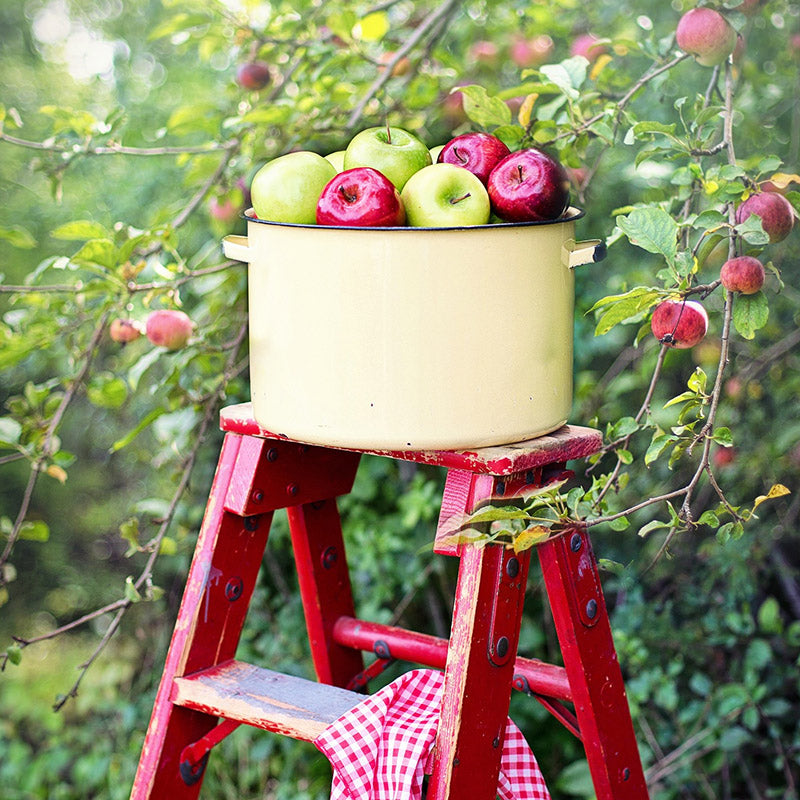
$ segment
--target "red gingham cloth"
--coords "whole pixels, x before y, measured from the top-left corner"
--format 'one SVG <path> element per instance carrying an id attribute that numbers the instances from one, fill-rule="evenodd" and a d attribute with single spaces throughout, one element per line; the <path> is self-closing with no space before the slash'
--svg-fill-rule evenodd
<path id="1" fill-rule="evenodd" d="M 438 726 L 444 675 L 439 671 L 418 669 L 408 672 L 343 715 L 326 729 L 313 743 L 328 758 L 333 768 L 331 800 L 420 800 L 424 773 L 432 770 L 434 745 Z M 497 792 L 502 800 L 551 800 L 533 753 L 516 725 L 508 718 L 504 741 Z"/>

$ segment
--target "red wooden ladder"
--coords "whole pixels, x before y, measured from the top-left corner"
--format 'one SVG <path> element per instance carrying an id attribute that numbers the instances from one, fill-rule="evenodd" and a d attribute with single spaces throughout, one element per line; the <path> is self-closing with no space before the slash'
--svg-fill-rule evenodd
<path id="1" fill-rule="evenodd" d="M 600 435 L 592 429 L 566 426 L 556 433 L 518 444 L 470 451 L 379 452 L 384 456 L 443 466 L 447 472 L 436 551 L 461 558 L 450 640 L 356 619 L 336 498 L 351 491 L 361 452 L 302 444 L 268 434 L 252 418 L 250 403 L 223 409 L 224 442 L 131 794 L 133 800 L 186 800 L 199 796 L 205 764 L 211 749 L 241 723 L 310 742 L 364 696 L 354 691 L 368 680 L 361 651 L 375 652 L 378 664 L 391 657 L 446 670 L 434 770 L 428 786 L 427 800 L 495 800 L 505 724 L 513 687 L 534 696 L 583 742 L 598 800 L 644 800 L 648 795 L 595 561 L 587 532 L 579 528 L 542 543 L 537 549 L 563 658 L 563 667 L 516 655 L 530 555 L 498 546 L 447 546 L 441 535 L 449 518 L 466 514 L 490 498 L 516 496 L 523 488 L 543 485 L 564 471 L 567 460 L 588 456 L 600 447 Z M 317 683 L 240 662 L 234 658 L 268 537 L 273 511 L 286 509 Z"/>

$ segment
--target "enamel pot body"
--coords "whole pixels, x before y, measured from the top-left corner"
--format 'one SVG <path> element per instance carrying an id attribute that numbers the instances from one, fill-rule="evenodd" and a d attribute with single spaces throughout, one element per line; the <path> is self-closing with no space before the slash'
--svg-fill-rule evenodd
<path id="1" fill-rule="evenodd" d="M 574 242 L 574 224 L 582 212 L 571 208 L 565 218 L 549 223 L 480 226 L 455 229 L 396 228 L 374 229 L 276 224 L 248 217 L 248 236 L 226 236 L 223 245 L 227 257 L 249 263 L 250 378 L 254 417 L 264 430 L 308 443 L 363 449 L 462 449 L 509 443 L 540 436 L 561 427 L 569 417 L 572 402 L 574 266 L 600 259 L 605 249 L 600 241 Z"/>

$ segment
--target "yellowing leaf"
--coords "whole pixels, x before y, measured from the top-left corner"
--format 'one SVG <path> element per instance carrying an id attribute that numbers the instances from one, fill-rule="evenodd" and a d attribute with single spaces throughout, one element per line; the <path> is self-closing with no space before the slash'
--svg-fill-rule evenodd
<path id="1" fill-rule="evenodd" d="M 598 56 L 590 72 L 590 79 L 595 80 L 605 67 L 613 60 L 611 55 L 604 53 Z"/>
<path id="2" fill-rule="evenodd" d="M 523 127 L 527 127 L 530 123 L 535 103 L 539 96 L 537 93 L 531 93 L 526 96 L 523 101 L 518 112 L 518 122 Z"/>
<path id="3" fill-rule="evenodd" d="M 776 484 L 771 487 L 766 495 L 761 495 L 756 498 L 753 508 L 754 511 L 760 504 L 766 501 L 790 494 L 791 492 L 787 487 L 781 484 Z"/>
<path id="4" fill-rule="evenodd" d="M 49 476 L 54 478 L 63 484 L 65 483 L 67 478 L 67 474 L 65 470 L 61 467 L 57 465 L 53 464 L 48 466 L 46 472 Z"/>
<path id="5" fill-rule="evenodd" d="M 772 175 L 769 180 L 779 189 L 785 189 L 792 183 L 796 183 L 800 184 L 800 175 L 796 174 L 780 173 L 780 172 Z"/>
<path id="6" fill-rule="evenodd" d="M 517 554 L 534 546 L 548 539 L 551 534 L 551 529 L 541 525 L 535 525 L 526 529 L 514 538 L 513 543 L 513 549 Z"/>
<path id="7" fill-rule="evenodd" d="M 378 41 L 382 39 L 389 30 L 389 23 L 387 13 L 380 11 L 368 14 L 359 21 L 353 28 L 353 36 L 364 41 Z"/>

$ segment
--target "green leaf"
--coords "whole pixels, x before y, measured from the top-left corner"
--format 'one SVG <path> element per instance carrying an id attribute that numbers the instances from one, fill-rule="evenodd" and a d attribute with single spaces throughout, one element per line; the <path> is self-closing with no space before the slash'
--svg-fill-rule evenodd
<path id="1" fill-rule="evenodd" d="M 673 435 L 663 432 L 657 432 L 653 437 L 644 457 L 644 463 L 648 466 L 659 458 L 662 453 L 676 440 Z"/>
<path id="2" fill-rule="evenodd" d="M 733 308 L 733 322 L 736 330 L 744 339 L 753 339 L 756 331 L 765 326 L 769 316 L 769 307 L 767 299 L 762 290 L 752 295 L 738 295 Z"/>
<path id="3" fill-rule="evenodd" d="M 128 445 L 144 430 L 148 427 L 159 417 L 166 413 L 166 409 L 162 408 L 156 408 L 145 416 L 135 427 L 124 436 L 114 442 L 108 452 L 114 453 Z"/>
<path id="4" fill-rule="evenodd" d="M 457 88 L 453 90 L 462 92 L 464 111 L 471 120 L 482 127 L 491 128 L 510 124 L 512 119 L 511 111 L 504 101 L 497 97 L 490 96 L 482 86 L 476 85 L 470 85 Z"/>
<path id="5" fill-rule="evenodd" d="M 51 237 L 62 240 L 76 240 L 103 239 L 109 238 L 110 234 L 106 228 L 100 224 L 89 220 L 76 220 L 60 226 L 51 232 Z"/>
<path id="6" fill-rule="evenodd" d="M 7 446 L 5 447 L 18 445 L 22 431 L 22 426 L 18 421 L 10 417 L 0 417 L 0 447 Z"/>
<path id="7" fill-rule="evenodd" d="M 716 513 L 711 510 L 706 510 L 697 521 L 698 524 L 703 525 L 707 525 L 714 528 L 718 528 L 720 521 Z"/>
<path id="8" fill-rule="evenodd" d="M 6 654 L 10 663 L 14 665 L 19 665 L 21 661 L 22 649 L 17 643 L 13 643 L 7 647 Z"/>
<path id="9" fill-rule="evenodd" d="M 712 439 L 720 445 L 724 447 L 733 447 L 733 439 L 732 434 L 729 428 L 725 426 L 719 426 L 714 428 Z"/>
<path id="10" fill-rule="evenodd" d="M 125 588 L 124 593 L 125 599 L 133 603 L 139 603 L 142 599 L 141 595 L 135 586 L 132 576 L 127 576 L 125 583 Z"/>
<path id="11" fill-rule="evenodd" d="M 706 373 L 698 366 L 687 382 L 687 385 L 690 390 L 696 393 L 701 394 L 705 392 L 707 380 Z"/>
<path id="12" fill-rule="evenodd" d="M 605 297 L 596 303 L 587 313 L 606 305 L 612 305 L 599 318 L 593 335 L 598 336 L 605 334 L 618 324 L 634 319 L 657 303 L 663 298 L 663 294 L 660 290 L 643 287 L 637 287 L 624 294 Z"/>
<path id="13" fill-rule="evenodd" d="M 549 64 L 541 67 L 540 71 L 548 80 L 562 91 L 564 95 L 573 100 L 577 99 L 580 95 L 578 89 L 585 81 L 588 63 L 584 58 L 574 57 L 557 64 Z"/>
<path id="14" fill-rule="evenodd" d="M 72 256 L 71 261 L 76 264 L 83 265 L 97 265 L 106 269 L 111 269 L 117 264 L 117 252 L 113 242 L 109 239 L 92 239 L 88 241 Z"/>
<path id="15" fill-rule="evenodd" d="M 758 610 L 758 627 L 765 633 L 783 633 L 783 620 L 781 617 L 781 606 L 775 598 L 770 596 L 761 605 Z"/>
<path id="16" fill-rule="evenodd" d="M 128 396 L 128 388 L 126 383 L 120 378 L 108 373 L 102 373 L 93 378 L 87 388 L 87 397 L 92 404 L 101 408 L 118 408 L 124 403 Z"/>
<path id="17" fill-rule="evenodd" d="M 769 235 L 764 231 L 761 218 L 755 214 L 751 214 L 745 221 L 735 226 L 736 232 L 750 244 L 757 246 L 762 246 L 769 243 Z"/>
<path id="18" fill-rule="evenodd" d="M 653 520 L 638 530 L 638 536 L 644 538 L 650 533 L 655 530 L 669 528 L 670 525 L 659 520 Z"/>
<path id="19" fill-rule="evenodd" d="M 14 247 L 21 249 L 32 249 L 37 247 L 37 241 L 28 231 L 20 226 L 9 227 L 11 228 L 0 227 L 0 240 L 4 240 L 10 243 Z"/>
<path id="20" fill-rule="evenodd" d="M 49 540 L 50 530 L 46 522 L 39 520 L 34 521 L 25 521 L 22 525 L 19 532 L 19 538 L 30 541 L 45 542 Z"/>
<path id="21" fill-rule="evenodd" d="M 119 529 L 121 537 L 129 543 L 129 547 L 125 555 L 127 558 L 140 550 L 139 539 L 140 531 L 138 518 L 132 517 L 121 524 Z"/>
<path id="22" fill-rule="evenodd" d="M 677 246 L 678 226 L 674 219 L 663 209 L 656 207 L 636 208 L 627 216 L 617 216 L 616 221 L 617 225 L 625 234 L 631 243 L 651 253 L 663 255 L 669 264 L 673 266 L 677 252 Z"/>

